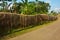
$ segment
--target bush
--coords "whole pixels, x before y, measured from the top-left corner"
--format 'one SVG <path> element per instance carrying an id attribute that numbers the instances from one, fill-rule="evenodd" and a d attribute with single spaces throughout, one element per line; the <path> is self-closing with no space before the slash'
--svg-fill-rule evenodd
<path id="1" fill-rule="evenodd" d="M 56 17 L 58 16 L 49 16 L 49 21 L 53 21 L 59 18 Z"/>
<path id="2" fill-rule="evenodd" d="M 46 14 L 40 14 L 40 18 L 41 17 L 43 21 L 48 21 L 49 20 L 49 16 Z"/>

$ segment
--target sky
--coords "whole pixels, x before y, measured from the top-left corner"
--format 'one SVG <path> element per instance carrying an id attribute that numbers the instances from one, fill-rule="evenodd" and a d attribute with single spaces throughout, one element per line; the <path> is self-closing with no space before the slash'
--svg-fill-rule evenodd
<path id="1" fill-rule="evenodd" d="M 59 11 L 60 9 L 60 0 L 38 0 L 41 1 L 48 2 L 50 4 L 51 8 L 50 10 L 52 10 Z M 17 2 L 21 1 L 22 0 L 17 0 Z M 28 0 L 31 1 L 36 1 L 34 0 Z"/>

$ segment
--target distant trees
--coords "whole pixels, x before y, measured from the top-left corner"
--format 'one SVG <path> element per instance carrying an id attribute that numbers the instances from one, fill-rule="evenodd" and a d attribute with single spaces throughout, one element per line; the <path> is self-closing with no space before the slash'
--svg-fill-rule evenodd
<path id="1" fill-rule="evenodd" d="M 47 14 L 47 13 L 50 8 L 50 7 L 49 3 L 46 3 L 42 1 L 37 0 L 33 1 L 24 0 L 20 0 L 22 1 L 18 3 L 16 1 L 18 0 L 13 0 L 13 4 L 12 9 L 14 9 L 13 13 L 14 12 L 17 13 L 30 15 L 31 14 L 38 14 L 36 13 L 40 14 L 44 14 L 42 13 L 46 14 Z M 3 2 L 3 10 L 4 8 L 6 9 L 8 8 L 5 8 L 5 4 L 6 5 L 8 4 L 3 1 L 5 0 L 1 1 Z"/>
<path id="2" fill-rule="evenodd" d="M 29 2 L 27 1 L 29 0 L 21 0 L 22 2 L 16 4 L 19 5 L 15 7 L 18 8 L 16 10 L 18 13 L 30 15 L 31 14 L 35 14 L 40 13 L 40 14 L 44 13 L 48 14 L 47 13 L 50 8 L 50 7 L 49 3 L 46 3 L 42 1 L 37 0 Z"/>
<path id="3" fill-rule="evenodd" d="M 59 14 L 58 13 L 52 10 L 50 14 L 55 16 Z"/>
<path id="4" fill-rule="evenodd" d="M 2 2 L 0 6 L 3 7 L 2 10 L 3 11 L 8 11 L 8 5 L 7 0 L 1 0 Z"/>
<path id="5" fill-rule="evenodd" d="M 3 10 L 5 5 L 4 2 L 5 4 L 4 0 L 2 0 L 2 4 Z"/>
<path id="6" fill-rule="evenodd" d="M 57 13 L 60 14 L 60 12 Z"/>
<path id="7" fill-rule="evenodd" d="M 48 11 L 50 7 L 49 3 L 41 2 L 43 1 L 38 1 L 38 2 L 36 10 L 37 13 L 44 13 L 48 12 Z"/>
<path id="8" fill-rule="evenodd" d="M 15 14 L 17 11 L 16 12 L 17 9 L 17 2 L 16 1 L 18 0 L 13 0 L 13 4 L 12 9 L 13 7 Z"/>

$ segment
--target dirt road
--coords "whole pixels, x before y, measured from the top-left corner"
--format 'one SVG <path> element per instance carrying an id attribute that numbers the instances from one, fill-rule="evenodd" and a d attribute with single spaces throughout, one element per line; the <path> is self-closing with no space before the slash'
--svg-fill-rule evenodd
<path id="1" fill-rule="evenodd" d="M 34 31 L 21 35 L 14 38 L 8 39 L 11 40 L 60 40 L 60 17 L 57 21 L 47 26 Z"/>

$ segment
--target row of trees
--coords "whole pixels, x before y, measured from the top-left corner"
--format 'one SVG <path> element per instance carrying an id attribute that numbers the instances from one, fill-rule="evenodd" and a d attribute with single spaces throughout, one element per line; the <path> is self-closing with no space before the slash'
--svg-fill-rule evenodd
<path id="1" fill-rule="evenodd" d="M 50 7 L 49 3 L 46 3 L 42 1 L 37 0 L 28 2 L 28 0 L 20 0 L 23 2 L 17 3 L 16 4 L 16 0 L 14 3 L 15 7 L 13 5 L 13 7 L 15 10 L 15 12 L 18 12 L 22 14 L 29 14 L 27 15 L 31 14 L 42 13 L 47 13 L 49 11 Z"/>
<path id="2" fill-rule="evenodd" d="M 22 14 L 29 14 L 27 15 L 39 13 L 41 14 L 44 13 L 48 14 L 46 13 L 49 11 L 50 7 L 49 3 L 46 3 L 42 1 L 37 0 L 33 1 L 25 0 L 21 0 L 22 2 L 17 3 L 16 1 L 18 0 L 14 0 L 13 3 L 12 9 L 10 11 L 16 12 Z M 3 3 L 3 10 L 4 8 L 5 4 L 4 6 L 4 0 Z M 6 4 L 7 6 L 7 3 Z M 12 10 L 13 9 L 15 10 Z"/>

